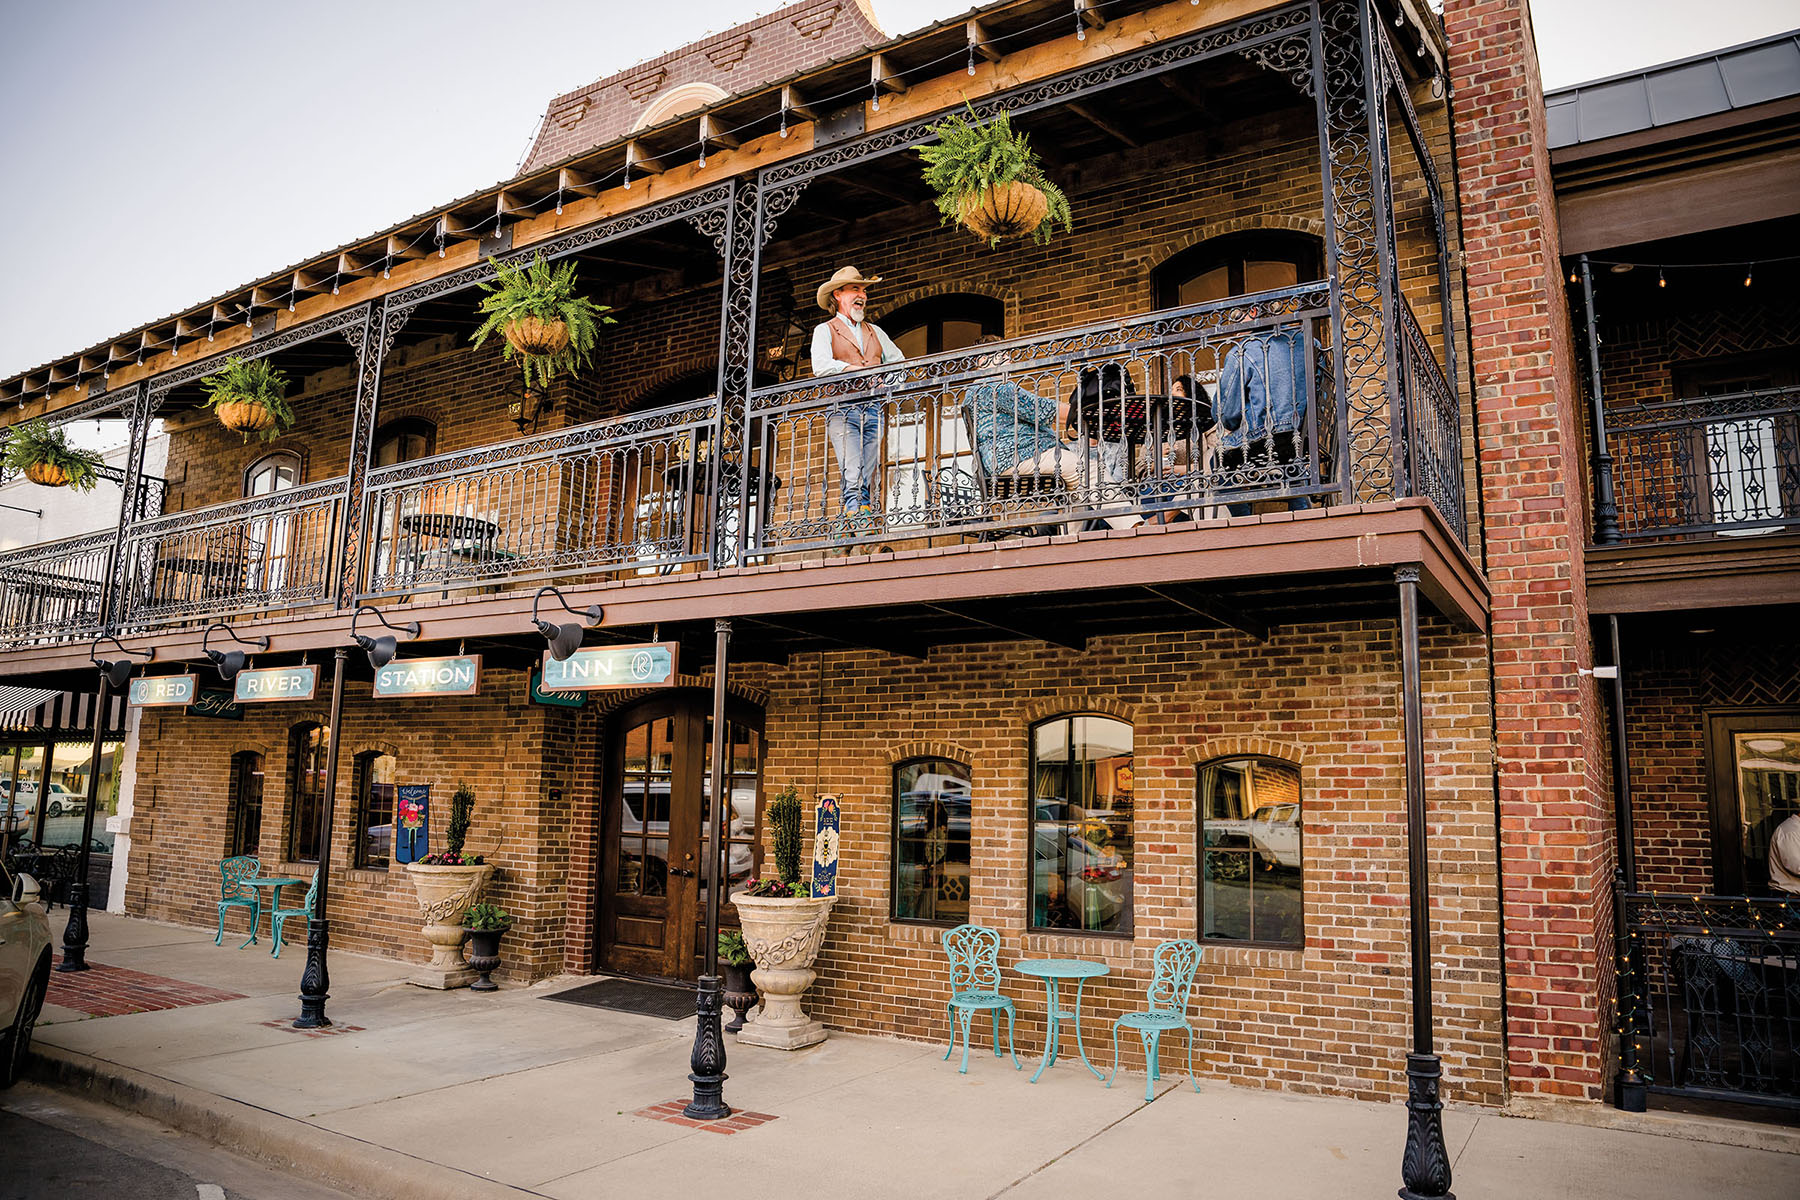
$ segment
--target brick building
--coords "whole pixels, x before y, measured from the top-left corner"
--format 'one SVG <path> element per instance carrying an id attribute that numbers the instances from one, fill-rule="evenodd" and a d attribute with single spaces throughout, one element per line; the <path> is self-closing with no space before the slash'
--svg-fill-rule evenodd
<path id="1" fill-rule="evenodd" d="M 1140 1004 L 1158 942 L 1198 937 L 1204 948 L 1194 1009 L 1203 1074 L 1266 1086 L 1390 1099 L 1402 1092 L 1424 989 L 1448 1097 L 1485 1103 L 1603 1098 L 1613 1067 L 1614 828 L 1607 700 L 1592 682 L 1585 411 L 1556 225 L 1563 189 L 1522 0 L 1450 3 L 1442 23 L 1413 4 L 1011 0 L 887 41 L 864 5 L 808 0 L 555 99 L 519 177 L 189 313 L 0 384 L 0 398 L 58 421 L 103 417 L 169 433 L 166 508 L 89 539 L 6 554 L 6 681 L 87 690 L 92 636 L 157 647 L 156 676 L 198 661 L 211 622 L 271 640 L 256 666 L 333 666 L 354 625 L 420 623 L 402 657 L 480 655 L 476 695 L 377 698 L 359 650 L 333 723 L 327 670 L 311 700 L 247 705 L 235 720 L 139 708 L 132 794 L 117 812 L 128 912 L 210 924 L 221 856 L 254 851 L 269 869 L 306 878 L 319 862 L 325 812 L 334 945 L 422 960 L 412 882 L 391 851 L 396 787 L 432 784 L 434 850 L 448 793 L 465 781 L 478 797 L 469 843 L 500 866 L 491 893 L 514 914 L 502 979 L 610 971 L 691 980 L 703 946 L 708 755 L 727 747 L 732 886 L 762 867 L 765 798 L 788 785 L 841 802 L 841 886 L 811 1004 L 835 1028 L 939 1038 L 943 930 L 965 919 L 1000 930 L 1003 957 L 1086 957 L 1110 968 L 1086 993 L 1092 1026 Z M 940 220 L 912 149 L 965 103 L 1027 130 L 1076 213 L 1070 232 L 991 246 Z M 568 259 L 612 314 L 594 370 L 531 394 L 495 344 L 469 348 L 489 256 Z M 604 606 L 590 646 L 676 644 L 674 687 L 597 692 L 573 708 L 534 687 L 545 646 L 529 619 L 546 583 L 573 607 Z M 807 366 L 819 285 L 846 263 L 878 276 L 872 312 L 908 358 L 889 370 L 813 378 Z M 1072 476 L 1017 480 L 980 443 L 997 384 L 1070 404 Z M 229 353 L 270 359 L 293 377 L 298 424 L 266 446 L 222 431 L 198 389 Z M 1293 422 L 1230 439 L 1214 408 L 1277 345 L 1298 346 Z M 873 515 L 845 510 L 834 424 L 849 403 L 880 412 Z M 1642 817 L 1640 859 L 1692 877 L 1693 803 Z M 1670 659 L 1640 709 L 1672 728 L 1705 703 L 1690 663 Z M 1046 1035 L 1033 983 L 1008 975 L 1025 1045 Z M 1693 754 L 1648 738 L 1673 780 Z M 726 730 L 711 729 L 715 685 L 726 694 Z"/>

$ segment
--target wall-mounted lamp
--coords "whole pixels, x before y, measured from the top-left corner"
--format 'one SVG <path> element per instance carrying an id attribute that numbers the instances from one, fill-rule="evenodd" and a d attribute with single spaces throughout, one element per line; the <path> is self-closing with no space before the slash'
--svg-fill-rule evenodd
<path id="1" fill-rule="evenodd" d="M 241 644 L 253 646 L 264 651 L 268 650 L 271 640 L 266 636 L 247 638 L 237 634 L 226 622 L 216 622 L 208 626 L 203 636 L 202 650 L 204 654 L 213 664 L 223 682 L 231 683 L 246 664 L 246 653 L 241 650 L 217 651 L 209 649 L 208 642 L 212 633 L 222 630 L 227 636 Z"/>
<path id="2" fill-rule="evenodd" d="M 351 631 L 352 640 L 367 653 L 371 665 L 377 670 L 392 661 L 397 653 L 397 639 L 391 635 L 384 635 L 374 638 L 358 634 L 355 625 L 364 613 L 372 614 L 383 626 L 396 632 L 405 631 L 411 639 L 420 635 L 420 625 L 416 622 L 395 625 L 387 622 L 378 610 L 367 604 L 358 607 L 353 617 Z"/>
<path id="3" fill-rule="evenodd" d="M 557 661 L 567 660 L 581 645 L 586 629 L 577 623 L 557 624 L 538 618 L 539 601 L 547 594 L 554 594 L 559 604 L 569 613 L 587 618 L 587 628 L 597 627 L 604 616 L 601 605 L 592 605 L 584 611 L 570 607 L 558 589 L 552 585 L 540 588 L 533 600 L 532 625 L 547 640 L 551 657 Z"/>
<path id="4" fill-rule="evenodd" d="M 111 688 L 116 691 L 124 689 L 134 668 L 133 653 L 125 648 L 116 638 L 109 636 L 96 637 L 90 647 L 90 661 L 95 665 Z M 95 653 L 102 642 L 108 642 L 117 647 L 122 657 L 114 661 L 100 660 Z M 141 662 L 148 663 L 154 658 L 154 647 L 143 652 Z"/>

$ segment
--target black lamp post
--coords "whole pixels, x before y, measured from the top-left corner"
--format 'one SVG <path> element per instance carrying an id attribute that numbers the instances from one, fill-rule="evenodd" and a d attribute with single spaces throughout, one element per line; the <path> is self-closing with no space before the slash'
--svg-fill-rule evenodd
<path id="1" fill-rule="evenodd" d="M 267 652 L 271 640 L 266 636 L 247 638 L 237 634 L 226 622 L 214 622 L 207 627 L 203 636 L 202 649 L 204 654 L 213 664 L 221 680 L 230 684 L 246 665 L 246 655 L 242 650 L 220 651 L 210 649 L 208 643 L 214 632 L 221 631 L 233 640 Z"/>
<path id="2" fill-rule="evenodd" d="M 90 660 L 99 671 L 83 826 L 76 878 L 71 884 L 68 899 L 68 917 L 63 936 L 63 960 L 56 969 L 65 973 L 90 969 L 84 958 L 88 937 L 89 868 L 94 819 L 98 799 L 101 751 L 112 693 L 125 689 L 135 664 L 131 653 L 113 637 L 103 635 L 90 645 Z M 111 661 L 98 659 L 96 652 L 102 642 L 110 642 L 119 650 L 121 657 Z M 155 652 L 151 649 L 143 653 L 142 662 L 151 662 Z"/>
<path id="3" fill-rule="evenodd" d="M 565 661 L 580 647 L 587 628 L 597 627 L 603 618 L 603 608 L 599 605 L 593 605 L 584 610 L 578 610 L 569 606 L 559 590 L 553 586 L 543 586 L 533 598 L 532 625 L 546 639 L 551 657 L 556 661 Z M 586 617 L 586 627 L 575 623 L 556 624 L 539 618 L 538 611 L 541 600 L 547 594 L 554 595 L 559 605 L 570 614 Z"/>
<path id="4" fill-rule="evenodd" d="M 726 714 L 728 654 L 732 624 L 729 618 L 715 619 L 715 649 L 712 758 L 710 777 L 710 819 L 707 834 L 707 885 L 704 957 L 704 971 L 698 981 L 696 1034 L 690 1062 L 693 1096 L 683 1115 L 694 1120 L 721 1119 L 732 1115 L 722 1096 L 726 1062 L 721 1021 L 721 980 L 718 974 L 717 951 L 720 902 L 726 874 L 722 868 L 722 832 L 729 799 L 725 791 L 725 763 L 730 746 Z"/>

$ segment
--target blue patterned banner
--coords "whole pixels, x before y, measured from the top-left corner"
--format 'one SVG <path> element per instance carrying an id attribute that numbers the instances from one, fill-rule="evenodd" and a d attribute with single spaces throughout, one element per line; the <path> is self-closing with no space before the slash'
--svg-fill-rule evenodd
<path id="1" fill-rule="evenodd" d="M 424 857 L 428 851 L 429 804 L 430 784 L 399 784 L 396 790 L 394 852 L 395 861 L 402 864 L 414 862 Z"/>
<path id="2" fill-rule="evenodd" d="M 832 795 L 822 795 L 817 808 L 813 863 L 813 884 L 812 893 L 814 897 L 835 896 L 839 846 L 840 814 L 837 798 Z"/>

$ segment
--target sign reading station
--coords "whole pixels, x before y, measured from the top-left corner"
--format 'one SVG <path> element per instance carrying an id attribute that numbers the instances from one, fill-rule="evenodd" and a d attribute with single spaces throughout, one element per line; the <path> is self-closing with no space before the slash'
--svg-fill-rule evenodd
<path id="1" fill-rule="evenodd" d="M 128 704 L 133 707 L 172 706 L 185 706 L 194 702 L 198 693 L 197 676 L 193 674 L 180 675 L 140 677 L 131 679 L 128 696 Z"/>
<path id="2" fill-rule="evenodd" d="M 239 703 L 254 703 L 312 699 L 315 694 L 318 676 L 318 667 L 309 665 L 265 668 L 241 671 L 235 678 L 234 699 Z"/>
<path id="3" fill-rule="evenodd" d="M 472 695 L 478 694 L 481 670 L 481 657 L 467 656 L 395 660 L 375 670 L 373 695 L 378 698 L 389 697 Z"/>
<path id="4" fill-rule="evenodd" d="M 663 642 L 613 646 L 579 650 L 566 660 L 556 661 L 546 651 L 542 665 L 540 686 L 543 691 L 594 691 L 624 688 L 673 686 L 676 678 L 678 642 Z"/>

